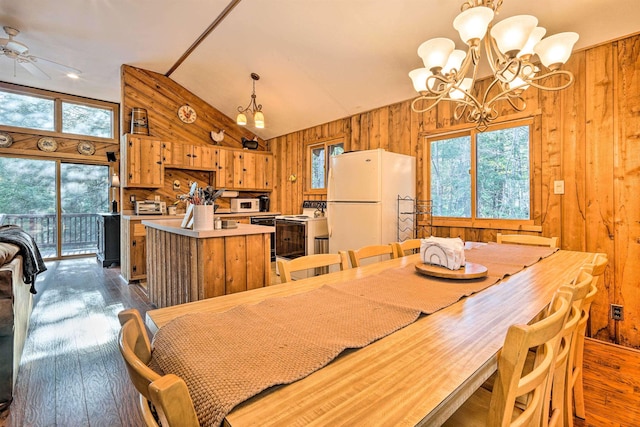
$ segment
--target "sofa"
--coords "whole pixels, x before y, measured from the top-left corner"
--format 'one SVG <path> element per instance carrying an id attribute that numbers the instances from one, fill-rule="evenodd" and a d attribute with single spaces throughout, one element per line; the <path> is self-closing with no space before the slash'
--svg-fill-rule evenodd
<path id="1" fill-rule="evenodd" d="M 29 321 L 33 305 L 33 296 L 30 285 L 24 282 L 23 273 L 23 258 L 19 253 L 19 247 L 13 244 L 0 242 L 0 410 L 4 409 L 11 403 L 12 397 L 29 325 Z"/>

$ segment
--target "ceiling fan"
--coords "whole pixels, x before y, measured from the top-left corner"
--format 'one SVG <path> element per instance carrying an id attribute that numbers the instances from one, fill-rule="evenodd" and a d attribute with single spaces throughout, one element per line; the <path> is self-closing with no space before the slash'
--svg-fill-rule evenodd
<path id="1" fill-rule="evenodd" d="M 37 77 L 50 80 L 50 76 L 37 65 L 42 64 L 50 65 L 65 73 L 71 78 L 77 78 L 81 71 L 75 68 L 58 63 L 50 60 L 35 56 L 30 54 L 28 46 L 13 39 L 21 32 L 18 30 L 8 26 L 2 27 L 9 38 L 0 38 L 0 55 L 4 55 L 10 59 L 14 60 L 14 77 L 15 75 L 15 63 L 20 65 L 32 74 Z"/>

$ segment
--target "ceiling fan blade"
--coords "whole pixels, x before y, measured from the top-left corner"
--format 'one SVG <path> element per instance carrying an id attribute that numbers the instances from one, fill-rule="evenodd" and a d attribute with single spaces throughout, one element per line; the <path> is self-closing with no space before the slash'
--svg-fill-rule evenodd
<path id="1" fill-rule="evenodd" d="M 18 59 L 18 63 L 24 68 L 32 74 L 37 77 L 39 77 L 45 79 L 50 79 L 50 76 L 48 75 L 33 63 L 27 60 L 22 59 Z"/>
<path id="2" fill-rule="evenodd" d="M 79 75 L 83 72 L 73 67 L 69 66 L 47 59 L 32 55 L 29 55 L 30 62 L 34 63 L 41 62 L 45 64 L 50 65 L 65 73 L 74 73 Z"/>

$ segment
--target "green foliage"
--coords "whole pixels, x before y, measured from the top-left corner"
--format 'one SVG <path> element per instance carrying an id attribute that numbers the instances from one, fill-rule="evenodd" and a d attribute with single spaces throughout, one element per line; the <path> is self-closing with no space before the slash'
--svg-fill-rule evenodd
<path id="1" fill-rule="evenodd" d="M 35 129 L 48 130 L 54 130 L 54 100 L 0 91 L 0 124 L 8 126 L 12 126 Z"/>
<path id="2" fill-rule="evenodd" d="M 504 129 L 474 134 L 476 139 L 476 210 L 475 217 L 486 219 L 530 219 L 530 167 L 529 144 L 529 125 Z M 462 218 L 470 218 L 472 196 L 471 173 L 472 134 L 460 137 L 430 141 L 431 167 L 430 175 L 431 197 L 434 202 L 433 211 L 435 216 Z"/>
<path id="3" fill-rule="evenodd" d="M 56 161 L 50 161 L 0 157 L 0 214 L 56 214 Z M 61 194 L 62 212 L 67 213 L 96 213 L 109 211 L 109 175 L 108 167 L 102 166 L 62 163 L 60 168 L 61 174 Z"/>

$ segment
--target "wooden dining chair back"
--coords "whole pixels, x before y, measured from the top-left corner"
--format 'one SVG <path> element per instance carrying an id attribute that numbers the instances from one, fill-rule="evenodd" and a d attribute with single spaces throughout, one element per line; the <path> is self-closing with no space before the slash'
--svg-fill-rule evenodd
<path id="1" fill-rule="evenodd" d="M 451 427 L 478 425 L 478 420 L 485 419 L 485 426 L 537 426 L 542 424 L 545 401 L 550 398 L 550 376 L 554 366 L 561 334 L 571 307 L 573 293 L 563 289 L 557 292 L 549 306 L 547 316 L 536 322 L 528 325 L 514 324 L 508 329 L 504 344 L 498 358 L 498 373 L 491 393 L 481 386 L 444 425 Z M 527 356 L 531 350 L 537 354 L 533 366 L 530 370 L 525 368 Z M 515 403 L 520 398 L 527 403 L 526 409 L 520 409 Z"/>
<path id="2" fill-rule="evenodd" d="M 291 273 L 294 272 L 309 269 L 317 269 L 323 267 L 328 267 L 334 265 L 339 265 L 341 270 L 349 269 L 349 263 L 346 251 L 340 251 L 336 254 L 316 254 L 299 257 L 291 260 L 286 260 L 278 259 L 277 262 L 281 283 L 284 283 L 292 281 Z"/>
<path id="3" fill-rule="evenodd" d="M 406 255 L 408 251 L 412 251 L 409 253 L 415 253 L 419 251 L 421 246 L 421 239 L 410 239 L 400 242 L 396 242 L 392 243 L 396 254 L 396 258 L 400 258 Z"/>
<path id="4" fill-rule="evenodd" d="M 569 426 L 573 426 L 573 416 L 584 419 L 586 415 L 584 401 L 583 370 L 583 365 L 584 343 L 589 320 L 590 308 L 596 296 L 598 290 L 597 285 L 599 279 L 605 272 L 608 261 L 607 255 L 602 253 L 597 253 L 592 262 L 583 266 L 575 282 L 578 283 L 581 277 L 586 274 L 592 276 L 592 280 L 589 288 L 589 292 L 582 301 L 581 307 L 581 316 L 573 338 L 568 373 L 565 405 L 565 425 Z"/>
<path id="5" fill-rule="evenodd" d="M 551 382 L 551 400 L 546 402 L 547 406 L 550 405 L 549 409 L 545 408 L 544 413 L 549 414 L 549 418 L 543 418 L 543 427 L 554 427 L 566 425 L 566 410 L 568 403 L 568 397 L 569 371 L 571 363 L 571 355 L 573 340 L 581 318 L 581 309 L 583 301 L 588 295 L 591 288 L 593 277 L 587 273 L 583 272 L 572 285 L 565 285 L 561 289 L 572 293 L 573 295 L 571 311 L 562 331 Z"/>
<path id="6" fill-rule="evenodd" d="M 547 246 L 551 248 L 558 248 L 558 237 L 548 237 L 528 235 L 516 234 L 505 234 L 497 233 L 496 242 L 500 244 L 505 243 L 526 245 L 543 246 Z"/>
<path id="7" fill-rule="evenodd" d="M 391 243 L 386 245 L 370 245 L 362 247 L 356 250 L 350 250 L 348 251 L 351 264 L 353 268 L 359 267 L 364 264 L 361 262 L 366 259 L 376 257 L 387 256 L 392 259 L 397 258 L 396 251 Z"/>
<path id="8" fill-rule="evenodd" d="M 150 427 L 167 426 L 199 426 L 195 410 L 186 385 L 183 380 L 172 374 L 162 376 L 148 366 L 151 359 L 151 348 L 141 316 L 137 310 L 129 309 L 120 312 L 118 316 L 121 326 L 118 341 L 119 347 L 131 380 L 135 388 L 140 395 L 140 406 L 145 424 Z M 157 418 L 154 415 L 150 402 L 153 404 Z"/>

